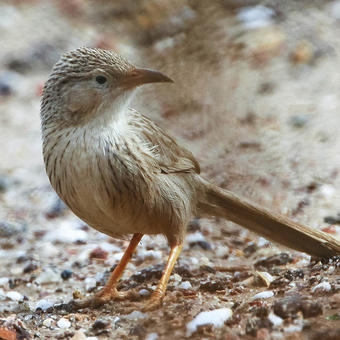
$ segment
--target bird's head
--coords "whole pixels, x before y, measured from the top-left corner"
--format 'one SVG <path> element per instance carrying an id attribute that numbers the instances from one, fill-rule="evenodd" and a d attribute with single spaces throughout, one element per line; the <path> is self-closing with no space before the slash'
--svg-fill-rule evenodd
<path id="1" fill-rule="evenodd" d="M 122 57 L 114 52 L 99 49 L 87 48 L 80 48 L 64 54 L 55 65 L 51 74 L 45 85 L 42 101 L 42 107 L 41 111 L 43 120 L 48 116 L 55 114 L 70 122 L 79 123 L 94 118 L 110 111 L 110 109 L 114 115 L 114 111 L 119 110 L 127 104 L 133 92 L 138 86 L 149 83 L 162 82 L 173 82 L 170 78 L 157 71 L 135 67 Z"/>

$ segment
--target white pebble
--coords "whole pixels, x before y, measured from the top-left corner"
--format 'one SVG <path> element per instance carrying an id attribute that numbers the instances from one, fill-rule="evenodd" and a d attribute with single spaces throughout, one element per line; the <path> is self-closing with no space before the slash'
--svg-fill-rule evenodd
<path id="1" fill-rule="evenodd" d="M 211 311 L 203 312 L 199 313 L 195 318 L 186 325 L 187 330 L 186 334 L 187 336 L 191 336 L 197 329 L 197 327 L 205 325 L 209 325 L 212 324 L 214 328 L 215 327 L 222 327 L 227 320 L 231 317 L 233 313 L 231 309 L 229 308 L 219 308 L 221 309 L 216 309 Z"/>
<path id="2" fill-rule="evenodd" d="M 312 292 L 316 292 L 317 290 L 321 291 L 325 291 L 327 292 L 331 290 L 331 286 L 329 282 L 325 281 L 323 282 L 322 282 L 318 284 L 312 288 Z"/>
<path id="3" fill-rule="evenodd" d="M 0 288 L 0 300 L 2 300 L 6 299 L 6 294 L 2 288 Z"/>
<path id="4" fill-rule="evenodd" d="M 162 252 L 158 250 L 146 250 L 141 248 L 138 252 L 137 255 L 138 260 L 142 261 L 147 260 L 154 260 L 152 259 L 160 260 L 162 257 Z"/>
<path id="5" fill-rule="evenodd" d="M 72 243 L 78 241 L 86 241 L 88 238 L 88 233 L 81 229 L 79 229 L 79 224 L 80 223 L 76 222 L 63 221 L 58 225 L 51 231 L 45 235 L 44 239 L 47 241 L 55 242 L 57 241 L 67 243 Z"/>
<path id="6" fill-rule="evenodd" d="M 183 281 L 178 287 L 178 288 L 188 290 L 186 289 L 191 289 L 192 287 L 191 283 L 188 281 Z"/>
<path id="7" fill-rule="evenodd" d="M 70 327 L 71 325 L 70 321 L 64 318 L 62 318 L 58 320 L 57 325 L 60 328 L 65 329 Z"/>
<path id="8" fill-rule="evenodd" d="M 85 287 L 86 291 L 89 291 L 96 287 L 97 283 L 96 284 L 96 279 L 92 277 L 87 277 L 84 282 L 85 282 Z"/>
<path id="9" fill-rule="evenodd" d="M 50 300 L 44 299 L 42 299 L 38 301 L 37 302 L 35 306 L 35 310 L 40 309 L 45 312 L 47 309 L 53 307 L 54 304 L 55 303 Z"/>
<path id="10" fill-rule="evenodd" d="M 43 321 L 43 325 L 48 328 L 52 325 L 52 322 L 55 321 L 51 318 L 48 318 Z"/>
<path id="11" fill-rule="evenodd" d="M 125 315 L 125 318 L 130 320 L 134 320 L 143 319 L 147 317 L 147 314 L 136 310 L 137 311 L 134 311 L 127 315 Z"/>
<path id="12" fill-rule="evenodd" d="M 333 199 L 334 196 L 336 192 L 336 189 L 332 186 L 327 184 L 323 184 L 319 189 L 319 190 L 321 197 L 328 201 L 332 199 Z"/>
<path id="13" fill-rule="evenodd" d="M 158 338 L 158 334 L 156 333 L 150 333 L 146 335 L 145 340 L 157 340 Z"/>
<path id="14" fill-rule="evenodd" d="M 186 239 L 186 240 L 189 244 L 192 243 L 198 242 L 201 241 L 205 241 L 205 237 L 204 236 L 201 232 L 198 231 L 194 233 L 187 234 Z"/>
<path id="15" fill-rule="evenodd" d="M 59 249 L 56 247 L 50 242 L 43 242 L 37 249 L 37 255 L 41 258 L 51 258 L 59 255 Z"/>
<path id="16" fill-rule="evenodd" d="M 245 7 L 240 10 L 236 16 L 238 20 L 242 22 L 245 27 L 249 29 L 253 29 L 261 27 L 269 26 L 272 22 L 272 16 L 274 15 L 274 11 L 270 8 L 260 5 L 252 7 Z"/>
<path id="17" fill-rule="evenodd" d="M 54 270 L 50 268 L 46 268 L 43 272 L 41 272 L 39 276 L 36 278 L 36 282 L 39 284 L 52 283 L 57 283 L 61 281 L 61 277 L 59 273 L 55 272 Z"/>
<path id="18" fill-rule="evenodd" d="M 21 293 L 14 291 L 10 291 L 6 293 L 6 297 L 14 301 L 23 301 L 24 297 Z"/>
<path id="19" fill-rule="evenodd" d="M 8 284 L 9 280 L 10 279 L 6 277 L 2 277 L 1 279 L 0 277 L 0 287 L 6 287 Z"/>
<path id="20" fill-rule="evenodd" d="M 151 294 L 149 290 L 145 289 L 141 289 L 139 292 L 139 295 L 144 296 L 150 296 Z"/>
<path id="21" fill-rule="evenodd" d="M 274 292 L 272 291 L 265 291 L 261 292 L 257 294 L 252 297 L 252 300 L 265 299 L 270 298 L 274 296 Z"/>
<path id="22" fill-rule="evenodd" d="M 268 316 L 268 318 L 275 328 L 276 327 L 281 326 L 283 322 L 283 319 L 280 317 L 271 312 Z"/>

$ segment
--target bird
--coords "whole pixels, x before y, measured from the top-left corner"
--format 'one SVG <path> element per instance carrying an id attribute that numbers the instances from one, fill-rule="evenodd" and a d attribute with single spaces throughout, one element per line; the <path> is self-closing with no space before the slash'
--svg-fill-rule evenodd
<path id="1" fill-rule="evenodd" d="M 115 52 L 96 48 L 82 47 L 61 55 L 44 86 L 40 109 L 43 156 L 47 175 L 54 190 L 71 210 L 88 225 L 109 236 L 122 239 L 131 238 L 128 247 L 103 288 L 89 298 L 69 301 L 75 309 L 100 306 L 113 300 L 129 299 L 132 293 L 118 290 L 117 285 L 126 266 L 144 235 L 164 235 L 170 247 L 170 254 L 157 287 L 144 305 L 143 310 L 151 310 L 161 307 L 170 276 L 183 245 L 188 224 L 195 217 L 220 217 L 236 223 L 285 246 L 319 257 L 330 257 L 340 253 L 340 242 L 328 234 L 294 222 L 286 217 L 270 211 L 215 185 L 200 174 L 200 166 L 191 152 L 180 144 L 164 130 L 145 115 L 131 108 L 129 104 L 138 87 L 152 83 L 173 83 L 172 79 L 158 71 L 137 67 Z"/>

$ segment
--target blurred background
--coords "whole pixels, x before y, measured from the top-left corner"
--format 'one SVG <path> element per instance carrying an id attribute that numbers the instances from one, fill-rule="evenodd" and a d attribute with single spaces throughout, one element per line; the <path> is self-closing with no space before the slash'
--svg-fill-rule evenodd
<path id="1" fill-rule="evenodd" d="M 267 207 L 339 237 L 340 207 L 339 193 L 340 183 L 339 167 L 340 163 L 340 58 L 340 1 L 310 0 L 291 1 L 269 0 L 194 0 L 96 0 L 0 0 L 0 275 L 21 276 L 25 266 L 31 265 L 25 272 L 44 272 L 43 266 L 51 263 L 60 250 L 54 242 L 65 244 L 69 256 L 79 253 L 74 243 L 89 245 L 85 258 L 101 240 L 110 254 L 116 247 L 126 245 L 120 241 L 113 241 L 87 228 L 62 205 L 49 185 L 42 162 L 39 110 L 42 89 L 53 65 L 63 52 L 82 46 L 96 47 L 113 50 L 123 55 L 136 65 L 160 70 L 175 80 L 175 85 L 150 85 L 140 89 L 132 105 L 168 130 L 194 153 L 201 164 L 203 174 L 218 184 Z M 206 222 L 200 230 L 208 240 L 214 223 Z M 229 256 L 242 257 L 242 246 L 235 252 L 229 243 Z M 71 267 L 70 259 L 63 258 L 63 268 Z M 24 255 L 24 262 L 12 262 Z M 153 259 L 160 263 L 161 254 Z M 253 234 L 248 240 L 257 239 Z"/>

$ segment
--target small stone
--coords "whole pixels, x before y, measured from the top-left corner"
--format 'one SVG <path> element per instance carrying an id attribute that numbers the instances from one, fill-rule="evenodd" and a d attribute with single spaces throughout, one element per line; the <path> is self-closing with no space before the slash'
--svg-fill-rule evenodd
<path id="1" fill-rule="evenodd" d="M 70 321 L 64 318 L 62 318 L 58 320 L 57 325 L 59 328 L 63 329 L 70 328 L 71 324 Z"/>
<path id="2" fill-rule="evenodd" d="M 209 279 L 206 281 L 201 282 L 199 289 L 204 291 L 213 292 L 214 292 L 226 289 L 230 280 L 222 278 L 220 279 L 211 280 Z"/>
<path id="3" fill-rule="evenodd" d="M 255 263 L 255 267 L 271 267 L 274 265 L 284 265 L 293 261 L 289 254 L 285 253 L 279 253 L 281 254 L 274 255 L 260 260 Z"/>
<path id="4" fill-rule="evenodd" d="M 321 303 L 317 302 L 310 301 L 308 300 L 304 300 L 301 304 L 301 310 L 303 314 L 304 318 L 315 317 L 322 314 L 323 313 L 323 309 Z"/>
<path id="5" fill-rule="evenodd" d="M 282 325 L 283 321 L 283 319 L 282 318 L 278 316 L 273 313 L 270 313 L 268 316 L 269 321 L 272 323 L 273 327 L 278 327 Z"/>
<path id="6" fill-rule="evenodd" d="M 299 42 L 292 53 L 290 57 L 292 62 L 298 64 L 304 64 L 308 63 L 312 60 L 314 56 L 315 50 L 314 46 L 308 41 L 304 40 L 304 41 Z"/>
<path id="7" fill-rule="evenodd" d="M 274 281 L 274 277 L 270 274 L 268 272 L 264 272 L 258 271 L 256 273 L 256 281 L 260 283 L 262 285 L 266 287 L 269 287 L 272 282 Z"/>
<path id="8" fill-rule="evenodd" d="M 94 330 L 104 329 L 108 327 L 109 326 L 109 322 L 108 321 L 104 321 L 104 320 L 99 319 L 97 320 L 93 323 L 92 328 Z"/>
<path id="9" fill-rule="evenodd" d="M 96 287 L 97 283 L 96 284 L 96 279 L 92 277 L 87 277 L 84 282 L 85 282 L 85 287 L 86 291 L 91 291 Z"/>
<path id="10" fill-rule="evenodd" d="M 90 252 L 89 257 L 90 260 L 95 259 L 103 260 L 107 259 L 108 255 L 108 252 L 99 247 L 97 247 Z"/>
<path id="11" fill-rule="evenodd" d="M 275 301 L 274 306 L 274 313 L 284 319 L 285 319 L 296 313 L 300 310 L 301 306 L 301 296 L 299 295 L 292 295 L 279 300 Z"/>
<path id="12" fill-rule="evenodd" d="M 146 335 L 145 340 L 157 340 L 158 338 L 158 334 L 156 333 L 150 333 Z"/>
<path id="13" fill-rule="evenodd" d="M 211 325 L 215 328 L 222 327 L 227 320 L 231 318 L 233 313 L 231 309 L 229 308 L 219 308 L 221 309 L 217 309 L 210 311 L 202 312 L 197 315 L 196 316 L 193 320 L 188 323 L 187 322 L 186 329 L 187 329 L 186 334 L 187 336 L 191 336 L 194 332 L 196 332 L 198 327 L 206 325 Z"/>
<path id="14" fill-rule="evenodd" d="M 33 272 L 34 271 L 39 268 L 38 267 L 35 263 L 34 263 L 32 262 L 30 263 L 24 267 L 23 272 L 24 274 Z"/>
<path id="15" fill-rule="evenodd" d="M 0 287 L 7 287 L 8 284 L 10 279 L 7 277 L 1 277 L 0 280 Z"/>
<path id="16" fill-rule="evenodd" d="M 151 295 L 150 291 L 146 289 L 141 289 L 140 291 L 139 289 L 139 294 L 140 296 L 144 296 L 146 297 Z"/>
<path id="17" fill-rule="evenodd" d="M 244 7 L 238 12 L 236 16 L 239 21 L 243 23 L 244 27 L 248 29 L 253 29 L 268 26 L 272 24 L 272 18 L 275 13 L 271 8 L 260 5 L 250 7 Z"/>
<path id="18" fill-rule="evenodd" d="M 47 268 L 42 272 L 40 274 L 36 279 L 36 281 L 38 284 L 57 283 L 61 281 L 61 278 L 59 274 L 52 269 L 51 268 Z"/>
<path id="19" fill-rule="evenodd" d="M 72 340 L 87 340 L 91 338 L 87 338 L 85 334 L 81 331 L 76 331 L 71 339 Z"/>
<path id="20" fill-rule="evenodd" d="M 6 293 L 6 297 L 14 301 L 22 301 L 24 300 L 24 296 L 20 293 L 15 291 L 10 291 Z"/>
<path id="21" fill-rule="evenodd" d="M 129 320 L 135 320 L 144 319 L 148 316 L 147 315 L 146 313 L 142 313 L 141 311 L 136 310 L 127 315 L 125 315 L 125 318 Z"/>
<path id="22" fill-rule="evenodd" d="M 331 291 L 331 286 L 329 282 L 325 281 L 323 282 L 322 282 L 313 287 L 312 290 L 313 293 L 318 292 L 322 292 L 320 291 L 327 292 Z"/>
<path id="23" fill-rule="evenodd" d="M 54 304 L 55 303 L 50 300 L 44 299 L 40 299 L 42 300 L 37 301 L 35 307 L 35 309 L 36 311 L 40 309 L 41 310 L 44 312 L 48 309 L 52 307 L 53 307 Z"/>
<path id="24" fill-rule="evenodd" d="M 54 320 L 52 318 L 48 318 L 43 321 L 43 325 L 48 328 L 51 326 Z"/>
<path id="25" fill-rule="evenodd" d="M 188 281 L 183 281 L 178 287 L 178 288 L 188 290 L 188 289 L 192 289 L 192 286 L 190 282 Z"/>
<path id="26" fill-rule="evenodd" d="M 67 280 L 72 276 L 73 272 L 70 270 L 66 270 L 68 269 L 64 270 L 61 272 L 61 277 L 63 280 Z"/>
<path id="27" fill-rule="evenodd" d="M 308 115 L 294 115 L 289 119 L 289 123 L 294 127 L 297 128 L 301 128 L 305 126 L 308 122 L 310 118 L 310 116 Z"/>
<path id="28" fill-rule="evenodd" d="M 265 299 L 270 298 L 274 296 L 274 292 L 272 291 L 264 291 L 259 293 L 258 293 L 252 297 L 252 300 Z"/>

